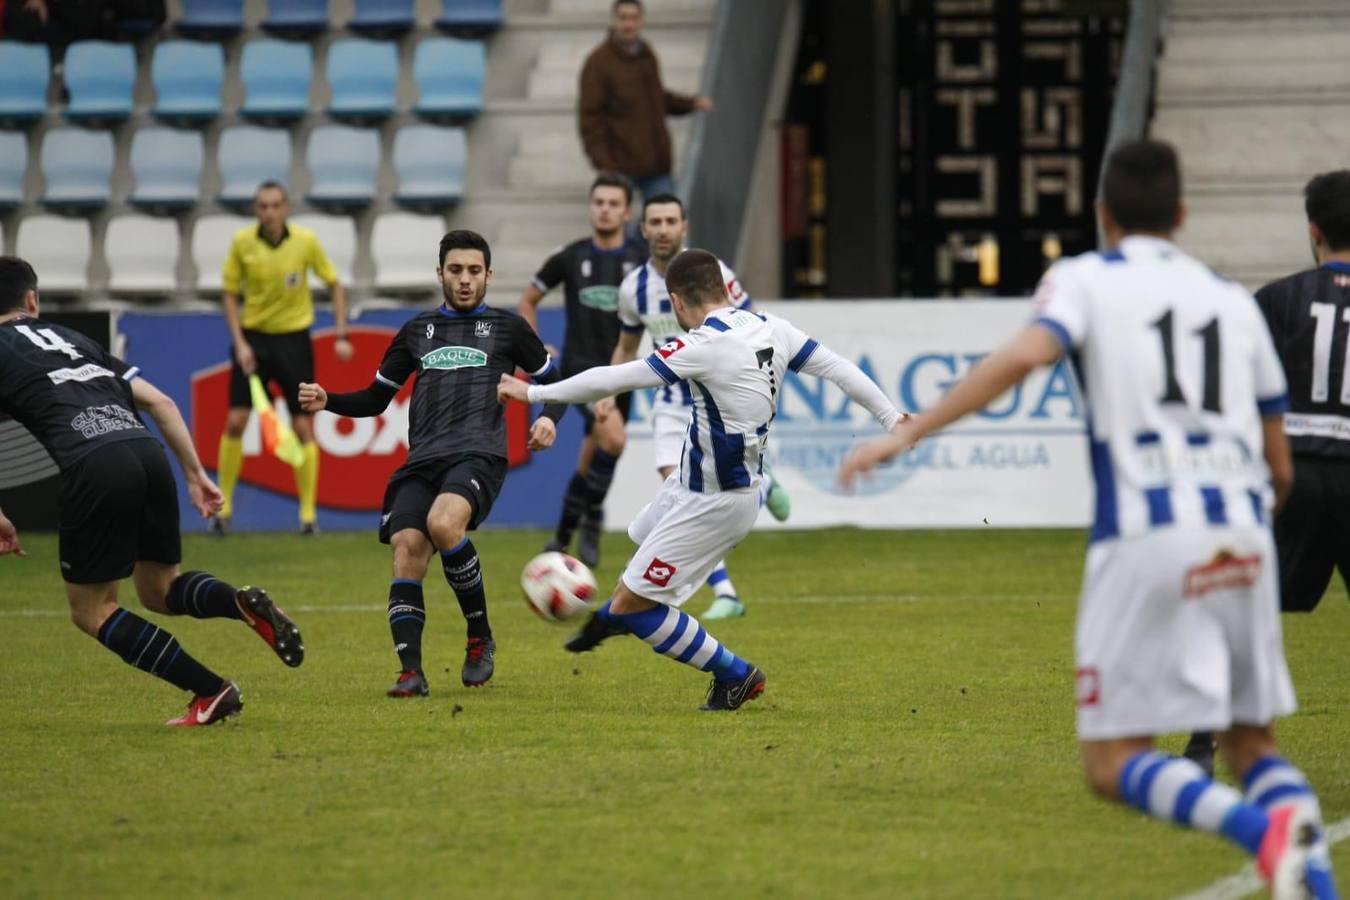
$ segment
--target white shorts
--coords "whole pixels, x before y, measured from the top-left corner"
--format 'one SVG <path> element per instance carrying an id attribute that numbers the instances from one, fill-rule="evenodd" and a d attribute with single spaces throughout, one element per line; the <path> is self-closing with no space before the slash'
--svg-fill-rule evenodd
<path id="1" fill-rule="evenodd" d="M 641 510 L 628 529 L 629 536 L 639 545 L 622 576 L 623 583 L 637 595 L 677 608 L 697 591 L 719 562 L 751 530 L 759 510 L 759 494 L 754 488 L 710 493 L 694 493 L 680 483 L 678 473 L 673 473 L 663 484 L 655 498 Z"/>
<path id="2" fill-rule="evenodd" d="M 1265 528 L 1235 527 L 1201 531 L 1172 529 L 1094 545 L 1088 553 L 1076 631 L 1078 734 L 1083 741 L 1148 736 L 1172 732 L 1224 730 L 1232 724 L 1264 725 L 1295 710 L 1295 696 L 1283 652 L 1279 607 L 1277 559 L 1271 534 Z"/>
<path id="3" fill-rule="evenodd" d="M 651 414 L 653 430 L 655 464 L 658 470 L 668 467 L 679 467 L 685 439 L 689 427 L 692 407 L 676 404 L 669 404 L 658 401 L 652 405 Z"/>

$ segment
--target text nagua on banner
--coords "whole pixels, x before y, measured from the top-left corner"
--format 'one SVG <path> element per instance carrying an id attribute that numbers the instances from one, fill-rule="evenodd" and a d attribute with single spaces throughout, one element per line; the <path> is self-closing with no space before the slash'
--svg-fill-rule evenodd
<path id="1" fill-rule="evenodd" d="M 921 444 L 848 493 L 836 484 L 842 457 L 859 440 L 882 433 L 880 425 L 832 384 L 810 376 L 788 373 L 768 445 L 774 474 L 792 494 L 792 515 L 785 527 L 844 525 L 879 528 L 956 527 L 1082 526 L 1089 522 L 1093 495 L 1088 462 L 1083 402 L 1069 362 L 1041 369 L 979 413 Z M 816 340 L 859 365 L 901 410 L 916 411 L 928 408 L 981 358 L 1005 342 L 1031 320 L 1031 300 L 763 302 L 755 308 L 784 316 Z M 650 409 L 655 390 L 637 392 L 627 442 L 606 507 L 608 528 L 620 529 L 653 497 L 660 482 L 653 463 Z M 765 511 L 756 527 L 778 527 Z"/>

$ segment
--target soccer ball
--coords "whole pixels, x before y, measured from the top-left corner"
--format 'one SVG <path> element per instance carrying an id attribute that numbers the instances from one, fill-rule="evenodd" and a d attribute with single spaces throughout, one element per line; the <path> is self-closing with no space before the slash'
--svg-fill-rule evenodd
<path id="1" fill-rule="evenodd" d="M 597 581 L 588 567 L 571 556 L 558 552 L 545 552 L 530 560 L 523 569 L 521 583 L 525 598 L 532 610 L 546 620 L 559 622 L 570 619 L 589 609 L 597 591 Z"/>

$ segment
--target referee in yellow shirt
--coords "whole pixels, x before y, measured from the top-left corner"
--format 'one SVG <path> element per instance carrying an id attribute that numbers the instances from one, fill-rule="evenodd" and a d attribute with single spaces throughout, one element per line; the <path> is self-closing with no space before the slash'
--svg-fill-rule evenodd
<path id="1" fill-rule="evenodd" d="M 218 478 L 225 500 L 220 514 L 212 520 L 211 531 L 222 536 L 228 531 L 234 492 L 243 463 L 242 437 L 252 411 L 248 377 L 256 372 L 265 383 L 274 380 L 281 386 L 305 460 L 296 470 L 301 534 L 315 534 L 319 451 L 313 440 L 312 417 L 303 411 L 298 403 L 299 383 L 315 381 L 313 351 L 309 330 L 314 318 L 308 275 L 310 269 L 327 284 L 331 292 L 337 335 L 335 351 L 339 361 L 351 360 L 354 351 L 347 337 L 346 294 L 332 263 L 311 230 L 286 222 L 290 209 L 285 187 L 269 180 L 256 189 L 254 207 L 259 225 L 237 231 L 223 268 L 224 310 L 233 343 L 229 409 L 219 450 Z"/>

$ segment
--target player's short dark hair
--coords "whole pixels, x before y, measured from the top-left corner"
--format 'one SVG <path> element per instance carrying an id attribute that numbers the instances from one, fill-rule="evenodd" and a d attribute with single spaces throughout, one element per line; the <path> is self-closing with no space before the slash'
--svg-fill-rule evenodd
<path id="1" fill-rule="evenodd" d="M 37 291 L 38 281 L 36 273 L 28 262 L 16 256 L 0 256 L 0 313 L 7 313 L 23 307 L 24 299 L 29 291 Z"/>
<path id="2" fill-rule="evenodd" d="M 644 198 L 643 209 L 643 218 L 645 219 L 646 211 L 650 206 L 660 204 L 674 204 L 680 209 L 681 219 L 685 218 L 685 208 L 683 203 L 678 196 L 669 192 L 658 192 L 649 197 Z"/>
<path id="3" fill-rule="evenodd" d="M 456 230 L 448 232 L 441 240 L 439 247 L 438 267 L 443 266 L 447 253 L 452 250 L 459 249 L 480 250 L 483 256 L 486 269 L 491 269 L 491 253 L 489 244 L 481 234 L 470 230 Z"/>
<path id="4" fill-rule="evenodd" d="M 701 307 L 713 302 L 726 294 L 720 263 L 715 255 L 703 249 L 687 249 L 676 255 L 667 268 L 666 285 L 668 291 L 679 295 L 686 304 Z"/>
<path id="5" fill-rule="evenodd" d="M 1103 199 L 1114 220 L 1124 231 L 1169 232 L 1174 229 L 1180 207 L 1182 183 L 1179 161 L 1174 148 L 1168 143 L 1151 140 L 1137 140 L 1123 143 L 1113 150 L 1107 159 L 1103 181 Z"/>
<path id="6" fill-rule="evenodd" d="M 1331 250 L 1336 251 L 1350 249 L 1350 170 L 1342 169 L 1315 175 L 1304 188 L 1306 217 L 1321 230 Z"/>
<path id="7" fill-rule="evenodd" d="M 639 12 L 643 12 L 643 3 L 639 0 L 614 0 L 611 6 L 611 12 L 612 14 L 618 11 L 621 6 L 628 5 L 634 6 L 638 8 Z"/>
<path id="8" fill-rule="evenodd" d="M 284 199 L 288 199 L 288 193 L 286 187 L 279 181 L 273 179 L 269 179 L 260 183 L 256 189 L 254 195 L 255 199 L 263 190 L 275 189 L 281 191 Z"/>
<path id="9" fill-rule="evenodd" d="M 622 174 L 610 171 L 602 171 L 596 176 L 591 185 L 589 194 L 593 194 L 597 187 L 613 187 L 620 188 L 624 193 L 626 206 L 632 203 L 634 188 L 632 181 Z"/>

